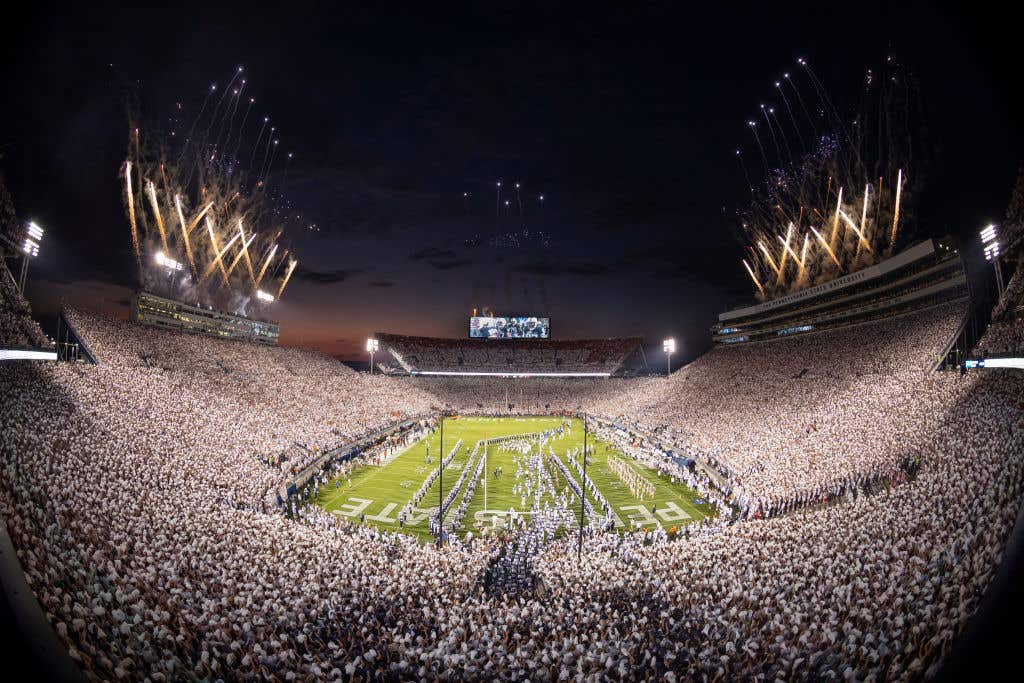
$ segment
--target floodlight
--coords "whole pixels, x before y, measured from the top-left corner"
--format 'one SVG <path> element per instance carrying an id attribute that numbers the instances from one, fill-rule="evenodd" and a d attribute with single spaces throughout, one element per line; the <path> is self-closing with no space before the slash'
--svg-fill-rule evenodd
<path id="1" fill-rule="evenodd" d="M 175 260 L 164 255 L 162 251 L 158 251 L 155 255 L 155 261 L 160 265 L 165 267 L 170 271 L 180 271 L 183 269 L 183 265 Z"/>
<path id="2" fill-rule="evenodd" d="M 366 349 L 370 356 L 370 374 L 373 375 L 373 371 L 374 361 L 373 363 L 374 354 L 379 348 L 379 341 L 374 338 L 368 338 L 366 344 Z"/>
<path id="3" fill-rule="evenodd" d="M 983 244 L 984 254 L 986 261 L 992 262 L 995 271 L 997 286 L 1000 298 L 1002 297 L 1004 289 L 1003 281 L 999 259 L 1000 253 L 1000 245 L 998 241 L 997 226 L 992 223 L 979 232 Z"/>
<path id="4" fill-rule="evenodd" d="M 258 299 L 264 301 L 269 302 L 273 302 L 274 298 L 272 294 L 267 293 L 262 290 L 257 290 L 256 295 Z"/>
<path id="5" fill-rule="evenodd" d="M 670 338 L 663 341 L 663 350 L 667 353 L 674 353 L 676 350 L 676 342 L 674 338 Z"/>

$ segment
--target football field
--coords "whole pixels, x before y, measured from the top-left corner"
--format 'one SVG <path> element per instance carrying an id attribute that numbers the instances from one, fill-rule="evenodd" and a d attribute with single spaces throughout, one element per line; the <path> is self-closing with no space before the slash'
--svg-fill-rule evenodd
<path id="1" fill-rule="evenodd" d="M 491 533 L 504 527 L 512 519 L 527 518 L 539 508 L 568 508 L 572 514 L 570 523 L 578 528 L 580 500 L 571 492 L 581 486 L 579 468 L 584 437 L 582 420 L 553 417 L 458 417 L 445 420 L 443 452 L 450 454 L 458 443 L 458 450 L 445 468 L 442 476 L 434 479 L 417 505 L 410 506 L 403 524 L 398 517 L 438 466 L 442 447 L 439 429 L 380 465 L 360 464 L 347 476 L 338 477 L 322 487 L 314 503 L 340 517 L 418 536 L 423 540 L 432 540 L 428 517 L 458 483 L 465 468 L 470 465 L 451 505 L 446 507 L 445 526 L 457 535 Z M 713 508 L 700 500 L 697 493 L 623 454 L 591 433 L 588 438 L 590 449 L 586 474 L 611 506 L 616 530 L 681 526 L 693 523 L 713 514 Z M 480 472 L 461 523 L 455 525 L 455 510 L 465 498 L 476 471 Z M 552 435 L 538 454 L 537 434 L 561 427 L 561 435 Z M 513 443 L 483 443 L 500 437 L 513 437 Z M 599 512 L 602 508 L 588 490 L 587 499 Z"/>

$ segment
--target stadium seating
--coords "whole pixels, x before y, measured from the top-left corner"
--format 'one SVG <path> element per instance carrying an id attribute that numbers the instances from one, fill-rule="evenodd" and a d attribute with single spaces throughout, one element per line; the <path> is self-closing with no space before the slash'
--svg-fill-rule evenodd
<path id="1" fill-rule="evenodd" d="M 32 318 L 30 308 L 26 301 L 18 294 L 16 284 L 5 264 L 0 263 L 0 348 L 51 349 L 51 344 L 37 323 Z"/>
<path id="2" fill-rule="evenodd" d="M 378 333 L 377 338 L 383 348 L 391 353 L 399 364 L 411 373 L 434 372 L 466 373 L 473 372 L 500 373 L 510 372 L 547 373 L 581 373 L 609 375 L 616 372 L 629 355 L 639 346 L 640 339 L 605 339 L 564 341 L 542 340 L 508 340 L 442 339 Z"/>
<path id="3" fill-rule="evenodd" d="M 1024 381 L 1016 374 L 927 372 L 963 310 L 955 303 L 880 322 L 740 348 L 718 348 L 668 378 L 598 380 L 374 377 L 350 371 L 321 354 L 146 329 L 80 312 L 68 313 L 101 361 L 99 365 L 39 364 L 0 367 L 0 507 L 29 582 L 72 657 L 90 679 L 328 678 L 569 680 L 584 677 L 683 679 L 905 679 L 932 674 L 976 608 L 998 562 L 1021 500 L 1024 465 Z M 441 548 L 345 522 L 308 507 L 292 518 L 265 504 L 265 494 L 282 480 L 279 458 L 297 442 L 309 444 L 376 429 L 399 416 L 426 413 L 443 404 L 484 412 L 507 400 L 607 415 L 669 436 L 716 460 L 745 516 L 687 528 L 675 540 L 662 533 L 589 536 L 579 564 L 575 538 L 540 545 L 530 530 L 519 540 L 480 539 Z M 480 585 L 486 569 L 503 558 L 506 592 L 488 593 Z M 537 592 L 524 590 L 519 571 L 539 576 Z"/>

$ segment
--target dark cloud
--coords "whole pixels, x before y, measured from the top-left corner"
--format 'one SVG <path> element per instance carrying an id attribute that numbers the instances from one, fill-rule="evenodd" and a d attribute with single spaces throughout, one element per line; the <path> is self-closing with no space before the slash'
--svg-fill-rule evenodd
<path id="1" fill-rule="evenodd" d="M 436 269 L 441 270 L 451 270 L 467 266 L 475 262 L 470 259 L 458 258 L 456 252 L 451 249 L 435 247 L 431 246 L 422 248 L 409 255 L 408 259 L 413 261 L 424 262 Z"/>
<path id="2" fill-rule="evenodd" d="M 436 247 L 426 247 L 418 250 L 409 255 L 408 259 L 415 261 L 422 261 L 440 259 L 449 259 L 455 257 L 455 252 L 449 249 L 444 249 Z"/>
<path id="3" fill-rule="evenodd" d="M 388 288 L 393 287 L 396 283 L 393 281 L 378 280 L 369 282 L 369 286 L 375 288 Z"/>
<path id="4" fill-rule="evenodd" d="M 576 264 L 546 263 L 538 263 L 527 263 L 514 267 L 513 271 L 540 276 L 565 276 L 563 275 L 591 277 L 607 276 L 613 274 L 613 269 L 607 265 L 594 263 Z"/>
<path id="5" fill-rule="evenodd" d="M 298 266 L 293 275 L 296 279 L 317 284 L 332 284 L 342 282 L 365 271 L 362 269 L 337 269 L 330 271 L 317 271 Z"/>
<path id="6" fill-rule="evenodd" d="M 475 262 L 470 259 L 447 259 L 445 260 L 431 260 L 427 262 L 433 267 L 440 270 L 451 270 L 467 266 Z"/>

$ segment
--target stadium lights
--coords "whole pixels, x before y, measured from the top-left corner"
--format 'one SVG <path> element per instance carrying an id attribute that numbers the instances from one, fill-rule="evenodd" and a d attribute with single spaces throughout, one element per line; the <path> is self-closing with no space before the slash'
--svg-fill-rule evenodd
<path id="1" fill-rule="evenodd" d="M 670 338 L 663 341 L 663 350 L 666 354 L 667 360 L 667 376 L 671 374 L 671 356 L 676 350 L 676 342 L 674 338 Z"/>
<path id="2" fill-rule="evenodd" d="M 366 349 L 370 355 L 370 374 L 373 375 L 374 357 L 374 353 L 379 350 L 379 340 L 372 338 L 368 338 L 366 344 Z"/>
<path id="3" fill-rule="evenodd" d="M 27 228 L 26 237 L 24 242 L 23 249 L 24 253 L 30 256 L 34 257 L 38 255 L 40 243 L 44 234 L 44 230 L 34 222 L 29 222 Z"/>
<path id="4" fill-rule="evenodd" d="M 158 251 L 155 255 L 155 259 L 156 263 L 166 268 L 170 271 L 180 271 L 183 269 L 183 265 L 179 262 L 164 255 L 162 251 Z"/>
<path id="5" fill-rule="evenodd" d="M 25 238 L 21 249 L 23 253 L 21 270 L 18 283 L 19 293 L 24 294 L 25 281 L 27 276 L 28 264 L 29 258 L 38 256 L 40 244 L 44 234 L 44 230 L 34 221 L 27 224 Z"/>
<path id="6" fill-rule="evenodd" d="M 999 297 L 1002 298 L 1004 290 L 1003 280 L 999 258 L 1000 254 L 1000 245 L 998 241 L 997 227 L 992 223 L 979 232 L 983 247 L 986 261 L 992 262 L 995 271 Z"/>
<path id="7" fill-rule="evenodd" d="M 274 301 L 274 296 L 261 290 L 257 290 L 256 295 L 259 300 L 265 301 L 269 303 Z"/>

